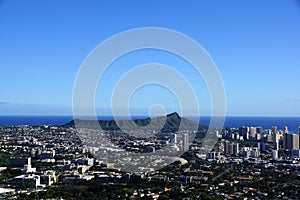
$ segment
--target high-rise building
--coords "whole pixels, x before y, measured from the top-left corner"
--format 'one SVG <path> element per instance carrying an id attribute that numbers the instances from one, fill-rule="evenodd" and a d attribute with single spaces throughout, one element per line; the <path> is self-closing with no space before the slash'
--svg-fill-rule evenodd
<path id="1" fill-rule="evenodd" d="M 272 132 L 273 134 L 277 133 L 277 126 L 272 126 Z"/>
<path id="2" fill-rule="evenodd" d="M 299 150 L 299 135 L 297 134 L 291 134 L 291 141 L 292 139 L 291 146 L 291 150 Z"/>
<path id="3" fill-rule="evenodd" d="M 300 138 L 300 126 L 298 126 L 298 132 Z"/>
<path id="4" fill-rule="evenodd" d="M 287 134 L 287 149 L 291 150 L 292 148 L 292 138 L 291 134 Z"/>
<path id="5" fill-rule="evenodd" d="M 187 151 L 189 148 L 189 141 L 188 134 L 186 133 L 183 134 L 182 143 L 182 147 L 183 151 Z"/>
<path id="6" fill-rule="evenodd" d="M 289 127 L 285 126 L 283 128 L 283 133 L 288 133 L 289 131 L 288 132 L 288 128 Z"/>
<path id="7" fill-rule="evenodd" d="M 300 140 L 299 134 L 289 134 L 285 133 L 284 136 L 284 142 L 283 144 L 285 149 L 292 150 L 299 150 L 300 148 L 300 144 L 299 140 Z"/>
<path id="8" fill-rule="evenodd" d="M 244 127 L 239 127 L 239 131 L 238 132 L 241 137 L 242 135 L 244 140 L 248 140 L 249 138 L 249 127 L 248 127 L 242 126 Z"/>
<path id="9" fill-rule="evenodd" d="M 174 144 L 177 144 L 178 140 L 177 142 L 177 134 L 176 133 L 172 133 L 170 136 L 170 142 Z"/>
<path id="10" fill-rule="evenodd" d="M 224 154 L 227 155 L 232 155 L 233 153 L 233 149 L 231 143 L 229 141 L 225 141 L 224 144 Z"/>
<path id="11" fill-rule="evenodd" d="M 275 150 L 279 150 L 279 146 L 280 136 L 278 133 L 273 133 L 273 149 Z"/>
<path id="12" fill-rule="evenodd" d="M 256 135 L 257 131 L 256 127 L 251 127 L 250 130 L 250 137 L 253 141 L 254 140 L 256 139 Z"/>
<path id="13" fill-rule="evenodd" d="M 264 129 L 260 126 L 256 128 L 256 132 L 260 134 L 262 134 L 263 130 Z"/>
<path id="14" fill-rule="evenodd" d="M 234 155 L 238 155 L 240 151 L 239 147 L 239 143 L 234 143 L 233 146 L 233 153 Z"/>
<path id="15" fill-rule="evenodd" d="M 224 144 L 224 154 L 227 155 L 238 155 L 239 153 L 239 144 L 237 143 L 232 143 L 228 141 L 225 141 Z"/>
<path id="16" fill-rule="evenodd" d="M 283 149 L 288 149 L 288 135 L 289 134 L 285 133 L 283 135 Z"/>

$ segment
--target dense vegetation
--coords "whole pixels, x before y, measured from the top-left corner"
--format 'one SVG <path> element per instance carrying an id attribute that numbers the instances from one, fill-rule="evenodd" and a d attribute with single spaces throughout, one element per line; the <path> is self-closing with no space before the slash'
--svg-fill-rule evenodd
<path id="1" fill-rule="evenodd" d="M 8 167 L 9 165 L 9 158 L 12 156 L 10 154 L 2 152 L 0 152 L 0 167 Z"/>

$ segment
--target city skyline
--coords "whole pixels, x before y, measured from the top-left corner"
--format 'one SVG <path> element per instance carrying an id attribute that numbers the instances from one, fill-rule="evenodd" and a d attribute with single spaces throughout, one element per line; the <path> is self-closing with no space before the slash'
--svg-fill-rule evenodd
<path id="1" fill-rule="evenodd" d="M 93 48 L 106 39 L 120 32 L 135 28 L 150 27 L 161 27 L 178 31 L 192 38 L 203 46 L 216 64 L 223 80 L 227 98 L 227 115 L 260 116 L 299 116 L 300 110 L 300 97 L 298 93 L 300 86 L 297 82 L 298 75 L 300 71 L 300 61 L 297 56 L 300 51 L 300 5 L 298 1 L 251 1 L 241 2 L 237 1 L 221 2 L 215 1 L 165 2 L 137 1 L 124 2 L 116 1 L 93 2 L 87 5 L 81 2 L 59 1 L 44 2 L 32 1 L 21 2 L 7 1 L 0 1 L 0 24 L 3 30 L 0 32 L 1 88 L 0 105 L 1 115 L 72 115 L 72 95 L 74 83 L 80 66 Z M 201 114 L 209 115 L 211 106 L 209 92 L 202 78 L 195 75 L 190 64 L 180 58 L 169 53 L 155 50 L 146 50 L 131 53 L 120 58 L 113 63 L 99 84 L 95 97 L 99 115 L 110 115 L 110 97 L 115 84 L 122 75 L 135 66 L 147 63 L 159 63 L 166 64 L 185 76 L 195 90 L 199 101 Z M 175 95 L 165 88 L 151 85 L 142 88 L 134 93 L 129 104 L 132 108 L 132 115 L 143 115 L 148 114 L 148 109 L 154 104 L 166 105 L 166 112 L 180 111 L 178 101 Z"/>

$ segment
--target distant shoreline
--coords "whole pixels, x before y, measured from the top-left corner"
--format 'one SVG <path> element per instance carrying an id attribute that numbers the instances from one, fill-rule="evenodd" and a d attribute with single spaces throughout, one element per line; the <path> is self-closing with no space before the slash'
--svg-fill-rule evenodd
<path id="1" fill-rule="evenodd" d="M 261 126 L 265 129 L 271 129 L 272 126 L 277 126 L 280 131 L 284 126 L 288 126 L 291 133 L 298 133 L 298 127 L 300 124 L 300 117 L 272 117 L 236 116 L 227 116 L 225 122 L 223 129 L 227 127 L 232 128 L 237 128 L 241 126 Z M 55 125 L 59 126 L 69 122 L 74 119 L 72 115 L 48 115 L 50 116 L 44 115 L 27 115 L 29 116 L 24 115 L 20 116 L 14 115 L 0 115 L 0 126 L 7 126 L 30 125 Z M 201 116 L 199 124 L 209 126 L 210 116 Z M 113 116 L 98 116 L 98 120 L 113 120 Z M 148 118 L 148 116 L 132 116 L 132 119 L 139 119 Z M 131 119 L 128 117 L 123 117 L 117 117 L 117 119 Z M 196 121 L 194 117 L 186 117 L 189 119 Z M 90 119 L 92 118 L 84 117 L 81 119 Z"/>

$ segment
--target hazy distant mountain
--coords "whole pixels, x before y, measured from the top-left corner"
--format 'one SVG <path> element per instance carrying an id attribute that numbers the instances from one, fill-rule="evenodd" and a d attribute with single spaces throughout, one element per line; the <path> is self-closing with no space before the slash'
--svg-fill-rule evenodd
<path id="1" fill-rule="evenodd" d="M 140 119 L 128 120 L 88 120 L 76 119 L 71 121 L 63 126 L 74 127 L 76 122 L 76 127 L 85 128 L 99 128 L 99 124 L 103 130 L 120 130 L 120 126 L 124 130 L 146 129 L 150 130 L 154 130 L 164 132 L 175 132 L 179 130 L 198 130 L 202 132 L 208 129 L 206 126 L 202 126 L 195 122 L 185 118 L 179 116 L 178 113 L 174 112 L 166 116 L 151 118 Z"/>

